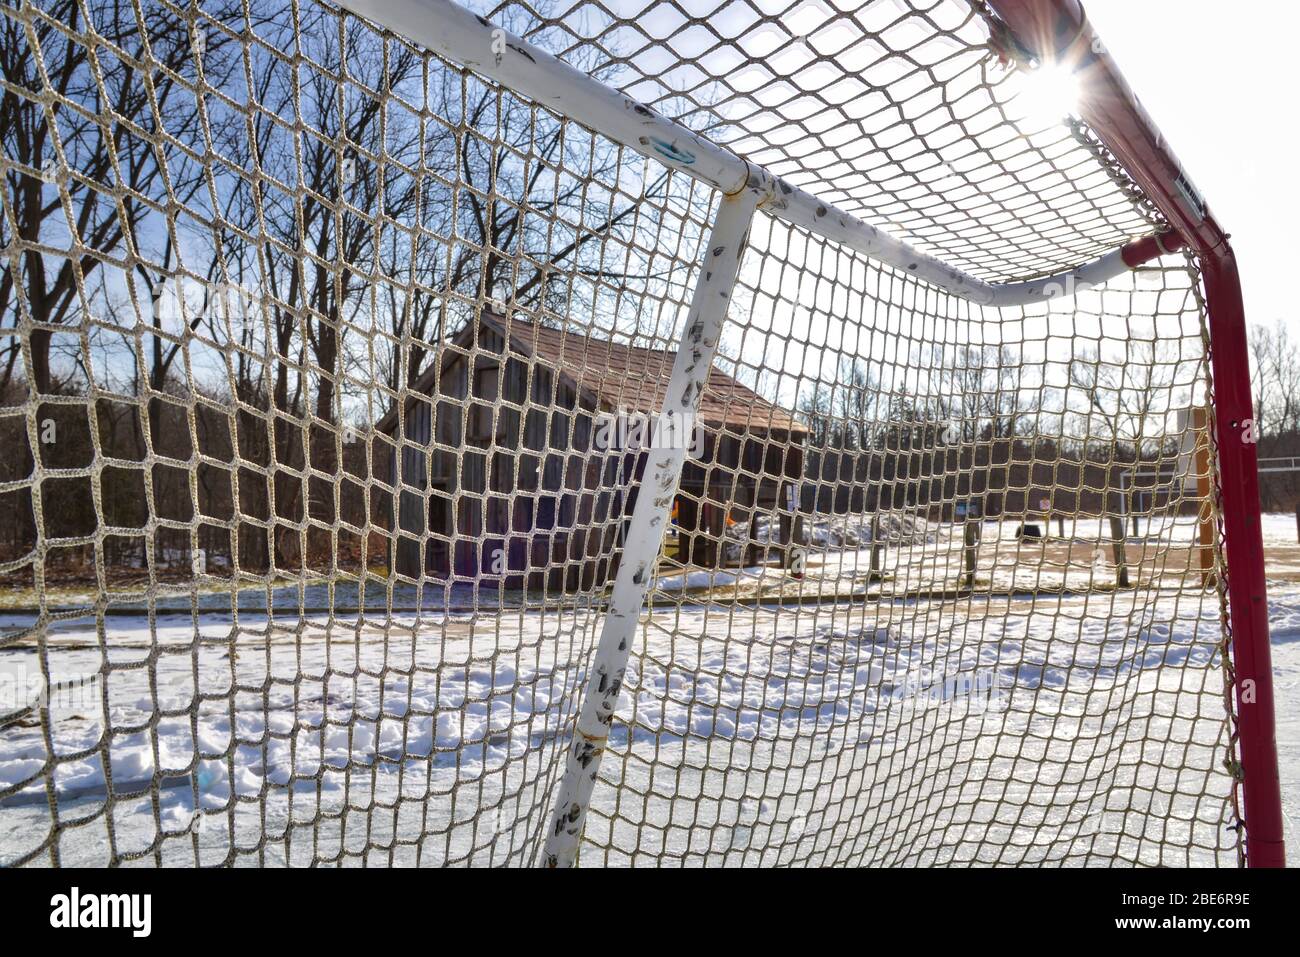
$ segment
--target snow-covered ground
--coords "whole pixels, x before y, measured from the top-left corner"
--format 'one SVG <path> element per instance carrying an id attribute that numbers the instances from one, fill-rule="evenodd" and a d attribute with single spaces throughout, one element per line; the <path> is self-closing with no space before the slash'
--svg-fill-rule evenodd
<path id="1" fill-rule="evenodd" d="M 582 856 L 590 863 L 1021 863 L 1235 863 L 1227 806 L 1217 597 L 1212 593 L 1144 590 L 941 600 L 834 601 L 805 608 L 682 603 L 647 616 L 627 674 Z M 37 689 L 42 654 L 54 679 L 49 735 L 33 716 L 0 726 L 0 863 L 49 863 L 52 841 L 62 863 L 94 864 L 141 854 L 143 863 L 524 863 L 535 861 L 580 682 L 600 622 L 595 610 L 578 608 L 380 615 L 266 614 L 71 617 L 49 623 L 44 642 L 7 641 L 0 646 L 0 693 L 22 702 Z M 1300 811 L 1300 585 L 1277 581 L 1269 590 L 1284 793 L 1292 852 Z M 1272 547 L 1294 544 L 1294 518 L 1281 515 L 1264 523 Z M 0 616 L 0 635 L 28 623 Z M 54 839 L 52 804 L 63 827 Z"/>
<path id="2" fill-rule="evenodd" d="M 1270 622 L 1277 724 L 1277 737 L 1286 843 L 1289 861 L 1294 865 L 1300 852 L 1300 586 L 1292 584 L 1287 586 L 1274 585 L 1270 590 Z"/>
<path id="3" fill-rule="evenodd" d="M 1300 579 L 1300 548 L 1296 517 L 1292 514 L 1265 514 L 1262 518 L 1262 530 L 1266 553 L 1266 573 L 1269 577 L 1269 616 L 1276 705 L 1278 746 L 1288 861 L 1294 866 L 1300 856 Z"/>

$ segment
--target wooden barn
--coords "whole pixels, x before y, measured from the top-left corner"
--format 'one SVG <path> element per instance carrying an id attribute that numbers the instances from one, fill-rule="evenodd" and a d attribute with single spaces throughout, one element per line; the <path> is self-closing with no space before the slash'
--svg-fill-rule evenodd
<path id="1" fill-rule="evenodd" d="M 406 437 L 387 454 L 387 473 L 394 482 L 396 544 L 390 567 L 402 576 L 465 580 L 511 588 L 580 589 L 604 583 L 616 568 L 616 551 L 646 456 L 615 424 L 647 419 L 661 407 L 675 353 L 634 347 L 486 312 L 447 342 L 412 388 L 402 409 L 392 408 L 376 428 L 391 438 Z M 675 509 L 679 558 L 712 568 L 724 559 L 720 542 L 727 527 L 780 513 L 780 542 L 789 542 L 791 491 L 803 473 L 804 426 L 716 367 L 701 398 L 701 434 L 686 465 Z"/>

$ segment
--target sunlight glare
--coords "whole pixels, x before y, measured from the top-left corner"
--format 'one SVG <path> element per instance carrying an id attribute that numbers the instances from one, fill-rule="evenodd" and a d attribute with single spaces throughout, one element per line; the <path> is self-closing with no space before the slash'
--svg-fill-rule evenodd
<path id="1" fill-rule="evenodd" d="M 1059 65 L 1042 65 L 1024 74 L 1024 86 L 1014 101 L 1014 107 L 1019 119 L 1046 126 L 1058 123 L 1076 111 L 1080 94 L 1078 78 L 1073 71 Z"/>

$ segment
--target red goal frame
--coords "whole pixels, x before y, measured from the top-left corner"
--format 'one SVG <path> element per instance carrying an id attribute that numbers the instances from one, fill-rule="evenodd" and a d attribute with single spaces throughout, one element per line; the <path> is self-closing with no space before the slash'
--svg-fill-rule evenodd
<path id="1" fill-rule="evenodd" d="M 1079 0 L 986 0 L 1026 52 L 1041 59 L 1054 59 L 1075 68 L 1082 77 L 1079 110 L 1084 120 L 1180 234 L 1200 262 L 1207 305 L 1226 558 L 1229 619 L 1235 677 L 1236 712 L 1246 861 L 1252 867 L 1285 867 L 1285 852 L 1278 763 L 1256 449 L 1249 426 L 1253 419 L 1245 319 L 1238 266 L 1228 238 L 1090 26 Z"/>

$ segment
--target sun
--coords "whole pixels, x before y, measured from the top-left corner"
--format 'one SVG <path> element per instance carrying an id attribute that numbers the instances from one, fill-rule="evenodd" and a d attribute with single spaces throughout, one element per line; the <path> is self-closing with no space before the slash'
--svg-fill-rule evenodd
<path id="1" fill-rule="evenodd" d="M 1011 104 L 1017 118 L 1038 125 L 1048 126 L 1058 123 L 1077 111 L 1080 91 L 1078 77 L 1074 72 L 1061 65 L 1045 64 L 1020 74 L 1023 78 L 1023 86 Z"/>

